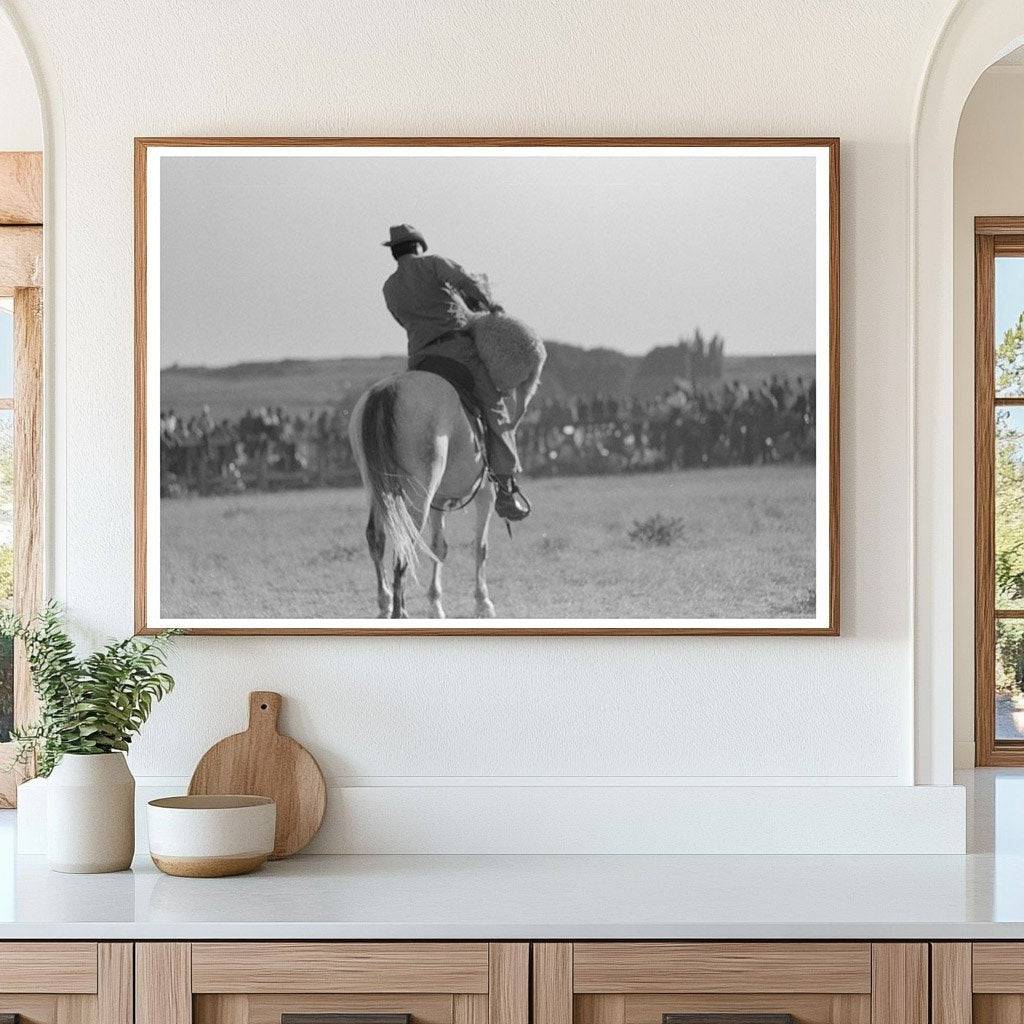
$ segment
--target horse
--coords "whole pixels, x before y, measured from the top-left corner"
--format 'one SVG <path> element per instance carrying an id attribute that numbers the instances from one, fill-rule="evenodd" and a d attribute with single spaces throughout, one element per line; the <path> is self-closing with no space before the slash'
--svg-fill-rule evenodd
<path id="1" fill-rule="evenodd" d="M 472 504 L 475 510 L 476 618 L 494 618 L 495 610 L 488 591 L 485 570 L 488 548 L 488 530 L 495 499 L 494 487 L 488 478 L 482 438 L 478 437 L 454 386 L 437 374 L 412 369 L 384 379 L 371 386 L 356 403 L 349 424 L 349 437 L 369 502 L 366 538 L 376 574 L 379 618 L 408 618 L 405 595 L 406 576 L 414 577 L 421 554 L 432 562 L 428 599 L 431 618 L 443 618 L 441 571 L 447 552 L 444 512 Z M 389 550 L 392 558 L 390 580 L 384 557 Z"/>

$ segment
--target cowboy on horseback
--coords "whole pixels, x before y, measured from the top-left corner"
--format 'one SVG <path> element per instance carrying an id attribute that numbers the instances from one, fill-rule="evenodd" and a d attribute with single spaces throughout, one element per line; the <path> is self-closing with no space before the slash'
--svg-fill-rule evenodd
<path id="1" fill-rule="evenodd" d="M 515 423 L 508 396 L 499 392 L 479 355 L 475 341 L 467 329 L 459 298 L 471 310 L 502 312 L 477 281 L 454 262 L 438 255 L 426 255 L 427 244 L 422 234 L 406 223 L 389 228 L 389 240 L 381 244 L 389 248 L 398 265 L 384 285 L 383 292 L 388 310 L 408 334 L 408 369 L 426 369 L 436 372 L 454 363 L 464 376 L 485 424 L 485 444 L 489 474 L 496 488 L 495 513 L 509 521 L 523 520 L 531 508 L 516 484 L 515 476 L 521 469 L 516 448 Z"/>

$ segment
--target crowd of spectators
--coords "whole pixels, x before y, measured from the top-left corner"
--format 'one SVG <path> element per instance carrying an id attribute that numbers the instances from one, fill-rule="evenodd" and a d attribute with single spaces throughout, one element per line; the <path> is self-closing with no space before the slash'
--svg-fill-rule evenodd
<path id="1" fill-rule="evenodd" d="M 519 451 L 527 476 L 578 475 L 814 460 L 815 444 L 815 381 L 774 376 L 753 386 L 737 381 L 710 384 L 681 382 L 650 400 L 603 395 L 564 400 L 551 398 L 535 400 L 518 429 Z M 275 406 L 248 410 L 236 421 L 213 419 L 208 408 L 198 415 L 183 418 L 170 408 L 161 414 L 161 491 L 164 496 L 315 486 L 355 486 L 360 480 L 348 439 L 349 409 L 341 407 L 293 414 Z"/>

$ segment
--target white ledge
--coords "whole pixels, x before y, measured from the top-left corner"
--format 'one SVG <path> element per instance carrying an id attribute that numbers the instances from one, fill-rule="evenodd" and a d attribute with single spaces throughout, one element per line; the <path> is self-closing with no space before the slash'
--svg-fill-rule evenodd
<path id="1" fill-rule="evenodd" d="M 310 939 L 333 940 L 408 939 L 944 939 L 1024 938 L 1024 856 L 309 856 L 271 864 L 259 873 L 235 879 L 193 880 L 165 877 L 140 858 L 132 872 L 99 876 L 67 876 L 48 872 L 43 857 L 18 857 L 0 878 L 0 938 L 179 939 Z"/>

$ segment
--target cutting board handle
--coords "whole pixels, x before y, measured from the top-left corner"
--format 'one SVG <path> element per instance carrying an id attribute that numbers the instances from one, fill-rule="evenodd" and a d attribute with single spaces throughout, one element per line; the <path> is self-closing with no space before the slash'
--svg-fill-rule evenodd
<path id="1" fill-rule="evenodd" d="M 250 732 L 277 732 L 279 719 L 283 699 L 279 693 L 268 691 L 252 691 L 249 696 L 249 724 L 248 728 Z"/>

